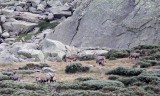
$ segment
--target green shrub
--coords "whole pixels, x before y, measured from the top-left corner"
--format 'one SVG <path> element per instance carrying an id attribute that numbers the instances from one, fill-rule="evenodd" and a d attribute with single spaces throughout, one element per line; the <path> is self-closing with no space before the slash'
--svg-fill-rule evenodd
<path id="1" fill-rule="evenodd" d="M 160 77 L 160 70 L 152 70 L 148 71 L 144 71 L 138 76 L 155 76 Z"/>
<path id="2" fill-rule="evenodd" d="M 141 61 L 137 61 L 137 64 L 140 64 L 140 67 L 143 68 L 147 68 L 151 66 L 152 66 L 152 64 L 147 62 Z"/>
<path id="3" fill-rule="evenodd" d="M 115 75 L 111 75 L 107 78 L 110 80 L 116 80 L 120 78 L 119 76 Z"/>
<path id="4" fill-rule="evenodd" d="M 158 86 L 148 85 L 143 88 L 147 91 L 151 91 L 150 90 L 157 94 L 160 94 L 160 88 Z"/>
<path id="5" fill-rule="evenodd" d="M 17 89 L 10 88 L 0 88 L 0 94 L 12 94 L 17 91 L 15 90 Z"/>
<path id="6" fill-rule="evenodd" d="M 42 69 L 44 67 L 50 67 L 48 64 L 44 63 L 36 64 L 32 63 L 28 63 L 30 64 L 26 64 L 25 66 L 18 68 L 21 70 L 36 69 Z"/>
<path id="7" fill-rule="evenodd" d="M 116 60 L 116 57 L 110 57 L 109 60 Z"/>
<path id="8" fill-rule="evenodd" d="M 124 58 L 128 56 L 128 52 L 125 50 L 117 50 L 113 49 L 111 50 L 106 54 L 105 55 L 106 58 L 112 60 L 114 60 L 116 58 Z"/>
<path id="9" fill-rule="evenodd" d="M 105 92 L 115 91 L 120 89 L 121 87 L 109 86 L 105 86 L 105 88 L 104 86 L 102 90 Z"/>
<path id="10" fill-rule="evenodd" d="M 42 31 L 48 28 L 54 28 L 60 23 L 58 22 L 50 23 L 46 21 L 43 21 L 39 23 L 38 26 L 39 28 L 40 26 L 40 31 Z"/>
<path id="11" fill-rule="evenodd" d="M 97 91 L 85 91 L 73 90 L 75 91 L 67 92 L 64 93 L 60 96 L 117 96 L 113 93 L 105 93 Z M 57 96 L 56 94 L 55 96 Z"/>
<path id="12" fill-rule="evenodd" d="M 2 72 L 3 75 L 12 76 L 13 76 L 13 72 Z"/>
<path id="13" fill-rule="evenodd" d="M 74 80 L 83 81 L 94 80 L 98 80 L 98 79 L 90 77 L 80 77 Z"/>
<path id="14" fill-rule="evenodd" d="M 16 70 L 16 73 L 21 74 L 32 74 L 36 72 L 33 70 Z"/>
<path id="15" fill-rule="evenodd" d="M 148 49 L 153 49 L 160 48 L 160 46 L 158 45 L 139 45 L 133 48 L 134 50 L 139 49 L 137 50 Z"/>
<path id="16" fill-rule="evenodd" d="M 155 76 L 136 76 L 128 78 L 122 78 L 117 80 L 121 82 L 125 85 L 130 85 L 136 83 L 134 82 L 148 83 L 152 82 L 153 81 L 157 81 L 157 77 Z"/>
<path id="17" fill-rule="evenodd" d="M 117 80 L 121 82 L 125 85 L 129 85 L 133 84 L 133 83 L 138 81 L 137 77 L 131 77 L 129 78 L 121 78 Z"/>
<path id="18" fill-rule="evenodd" d="M 137 76 L 137 79 L 142 82 L 149 83 L 153 81 L 157 81 L 159 79 L 155 76 L 145 76 L 139 75 L 141 76 Z"/>
<path id="19" fill-rule="evenodd" d="M 136 76 L 140 74 L 144 71 L 144 69 L 136 68 L 120 67 L 118 67 L 116 68 L 106 72 L 105 74 L 107 75 L 110 74 L 116 75 L 129 76 Z"/>
<path id="20" fill-rule="evenodd" d="M 118 81 L 102 80 L 104 81 L 100 80 L 90 80 L 82 82 L 81 86 L 80 84 L 80 89 L 91 90 L 97 90 L 101 89 L 105 86 L 110 86 L 123 87 L 124 86 L 123 83 L 122 83 Z"/>
<path id="21" fill-rule="evenodd" d="M 65 69 L 65 72 L 68 73 L 72 73 L 81 72 L 85 72 L 89 71 L 90 67 L 86 66 L 82 66 L 82 64 L 80 63 L 74 63 L 67 65 Z"/>
<path id="22" fill-rule="evenodd" d="M 0 75 L 0 81 L 5 80 L 12 80 L 12 77 L 10 76 L 5 75 L 1 74 Z"/>

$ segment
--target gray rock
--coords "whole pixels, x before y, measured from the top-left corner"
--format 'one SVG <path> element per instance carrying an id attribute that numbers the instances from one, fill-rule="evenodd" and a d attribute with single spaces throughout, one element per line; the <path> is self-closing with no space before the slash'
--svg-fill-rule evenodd
<path id="1" fill-rule="evenodd" d="M 7 32 L 3 32 L 5 33 L 2 33 L 2 37 L 7 38 L 11 35 Z"/>
<path id="2" fill-rule="evenodd" d="M 4 30 L 9 31 L 21 33 L 29 32 L 30 31 L 36 26 L 38 25 L 36 23 L 32 23 L 23 21 L 15 21 L 13 22 L 6 22 L 2 25 L 4 29 Z"/>
<path id="3" fill-rule="evenodd" d="M 20 12 L 25 10 L 20 6 L 17 6 L 16 8 L 17 9 L 15 10 Z"/>
<path id="4" fill-rule="evenodd" d="M 41 0 L 28 0 L 28 2 L 31 2 L 33 7 L 36 7 L 39 3 L 40 5 Z"/>
<path id="5" fill-rule="evenodd" d="M 58 0 L 48 0 L 47 3 L 50 7 L 52 7 L 55 6 L 53 7 L 58 6 L 62 6 L 63 4 Z"/>
<path id="6" fill-rule="evenodd" d="M 66 51 L 65 45 L 58 41 L 53 40 L 49 39 L 44 39 L 42 43 L 42 51 L 45 55 L 45 58 L 50 57 L 56 57 L 61 59 L 61 61 L 64 56 Z"/>
<path id="7" fill-rule="evenodd" d="M 99 55 L 108 53 L 108 51 L 104 50 L 85 50 L 81 51 L 78 55 L 81 57 L 82 56 L 93 55 L 96 54 L 94 55 Z"/>
<path id="8" fill-rule="evenodd" d="M 62 7 L 53 7 L 49 9 L 52 14 L 55 14 L 53 15 L 57 18 L 60 18 L 64 16 L 67 17 L 71 16 L 72 12 L 71 14 L 71 11 L 64 11 L 60 9 Z"/>
<path id="9" fill-rule="evenodd" d="M 22 55 L 28 58 L 34 58 L 35 60 L 35 62 L 44 62 L 44 56 L 42 52 L 43 51 L 31 49 L 21 49 L 23 50 L 19 50 L 18 53 L 17 51 L 18 55 Z"/>
<path id="10" fill-rule="evenodd" d="M 159 15 L 160 15 L 159 10 L 156 6 L 160 5 L 159 1 L 153 0 L 155 1 L 149 0 L 150 1 L 140 0 L 140 3 L 136 0 L 126 0 L 124 3 L 123 0 L 88 0 L 87 2 L 83 4 L 78 8 L 76 10 L 71 18 L 69 18 L 62 23 L 57 26 L 54 33 L 51 37 L 51 39 L 57 40 L 65 44 L 74 46 L 79 47 L 93 47 L 100 46 L 98 47 L 120 48 L 130 48 L 140 44 L 160 44 L 160 34 L 159 19 L 158 21 Z"/>
<path id="11" fill-rule="evenodd" d="M 6 22 L 6 16 L 5 15 L 1 15 L 1 20 L 3 23 Z"/>
<path id="12" fill-rule="evenodd" d="M 42 72 L 50 72 L 55 73 L 57 71 L 49 67 L 43 67 L 42 70 Z"/>
<path id="13" fill-rule="evenodd" d="M 27 12 L 16 12 L 15 18 L 29 22 L 36 23 L 37 23 L 45 19 L 47 17 L 45 15 L 35 14 Z"/>
<path id="14" fill-rule="evenodd" d="M 40 11 L 44 11 L 46 6 L 42 5 L 44 4 L 40 4 L 37 6 L 37 10 Z"/>
<path id="15" fill-rule="evenodd" d="M 33 12 L 32 13 L 36 12 L 36 8 L 32 7 L 29 7 L 29 12 Z"/>
<path id="16" fill-rule="evenodd" d="M 1 35 L 3 31 L 1 25 L 0 26 L 0 33 Z"/>

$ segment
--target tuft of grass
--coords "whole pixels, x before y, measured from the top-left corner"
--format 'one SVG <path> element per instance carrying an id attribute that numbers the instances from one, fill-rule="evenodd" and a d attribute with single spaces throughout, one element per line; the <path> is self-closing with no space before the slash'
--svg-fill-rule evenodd
<path id="1" fill-rule="evenodd" d="M 46 21 L 43 21 L 39 23 L 38 26 L 39 28 L 40 26 L 40 31 L 42 31 L 49 28 L 54 28 L 60 23 L 58 22 L 50 23 Z"/>
<path id="2" fill-rule="evenodd" d="M 58 22 L 50 23 L 46 21 L 43 21 L 39 23 L 38 26 L 40 29 L 38 32 L 34 33 L 24 33 L 19 36 L 20 37 L 16 39 L 15 42 L 23 41 L 23 42 L 31 39 L 33 37 L 31 36 L 36 36 L 41 33 L 42 33 L 43 30 L 50 28 L 54 28 L 60 23 Z"/>

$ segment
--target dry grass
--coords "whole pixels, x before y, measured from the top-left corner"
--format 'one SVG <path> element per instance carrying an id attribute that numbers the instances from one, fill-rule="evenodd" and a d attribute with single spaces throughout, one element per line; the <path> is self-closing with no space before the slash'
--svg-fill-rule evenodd
<path id="1" fill-rule="evenodd" d="M 105 66 L 99 66 L 94 60 L 90 61 L 78 61 L 76 62 L 81 63 L 85 66 L 86 65 L 91 65 L 94 67 L 91 67 L 90 71 L 86 73 L 82 73 L 68 74 L 65 73 L 65 68 L 67 64 L 71 64 L 67 62 L 44 62 L 48 64 L 52 67 L 52 69 L 58 70 L 57 71 L 55 74 L 55 75 L 57 79 L 57 81 L 60 81 L 73 80 L 79 77 L 93 77 L 98 79 L 105 80 L 109 77 L 104 74 L 107 70 L 118 67 L 119 66 L 129 66 L 129 67 L 134 65 L 135 61 L 136 60 L 129 60 L 128 58 L 124 58 L 122 59 L 115 60 L 113 61 L 108 61 L 107 59 L 107 63 L 106 61 Z M 0 71 L 7 71 L 9 69 L 18 69 L 18 68 L 23 66 L 28 63 L 0 63 Z M 21 82 L 35 82 L 35 78 L 36 76 L 40 76 L 45 75 L 44 73 L 38 74 L 40 73 L 34 73 L 36 74 L 27 75 L 21 74 L 22 78 Z M 34 64 L 38 64 L 40 63 L 36 63 Z"/>

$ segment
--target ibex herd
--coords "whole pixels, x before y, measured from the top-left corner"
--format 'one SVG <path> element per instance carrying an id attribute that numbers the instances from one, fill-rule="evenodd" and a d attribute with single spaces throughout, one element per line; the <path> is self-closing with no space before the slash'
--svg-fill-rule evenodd
<path id="1" fill-rule="evenodd" d="M 53 83 L 51 82 L 56 82 L 56 77 L 52 75 L 48 75 L 50 76 L 42 76 L 36 77 L 35 81 L 37 82 L 35 83 L 44 83 L 48 82 Z M 16 81 L 20 81 L 20 76 L 16 75 L 16 72 L 13 72 L 13 80 Z"/>

